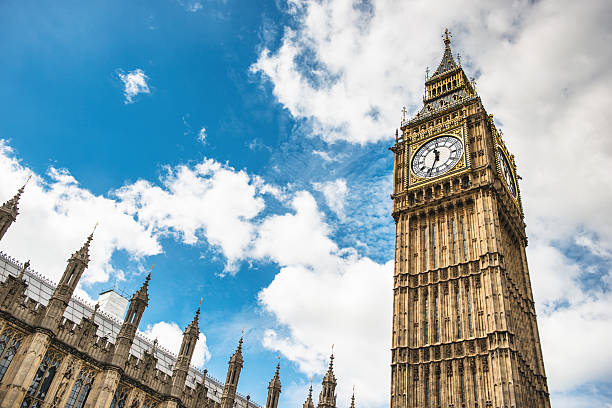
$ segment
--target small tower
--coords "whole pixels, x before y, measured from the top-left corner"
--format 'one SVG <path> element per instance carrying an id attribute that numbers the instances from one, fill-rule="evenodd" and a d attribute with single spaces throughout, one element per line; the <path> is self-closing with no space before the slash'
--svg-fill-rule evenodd
<path id="1" fill-rule="evenodd" d="M 304 404 L 303 403 L 303 408 L 314 408 L 314 405 L 312 397 L 312 390 L 313 392 L 312 385 L 312 377 L 308 396 Z"/>
<path id="2" fill-rule="evenodd" d="M 124 321 L 116 340 L 114 354 L 112 360 L 112 364 L 118 367 L 123 367 L 129 355 L 129 351 L 132 345 L 136 332 L 145 309 L 148 305 L 149 298 L 148 295 L 148 286 L 151 276 L 151 272 L 149 272 L 142 287 L 132 296 Z"/>
<path id="3" fill-rule="evenodd" d="M 279 360 L 277 365 L 275 374 L 273 378 L 270 382 L 268 388 L 268 394 L 265 408 L 277 408 L 281 391 L 281 383 L 279 378 L 280 360 L 280 354 L 277 360 Z"/>
<path id="4" fill-rule="evenodd" d="M 48 330 L 54 333 L 62 320 L 63 315 L 81 277 L 88 265 L 89 261 L 89 249 L 95 231 L 95 227 L 84 244 L 79 250 L 72 254 L 65 270 L 48 303 L 41 321 L 40 327 Z"/>
<path id="5" fill-rule="evenodd" d="M 18 203 L 21 196 L 28 181 L 23 185 L 14 196 L 3 204 L 0 208 L 0 241 L 14 221 L 15 221 L 18 214 Z"/>
<path id="6" fill-rule="evenodd" d="M 192 357 L 199 335 L 199 329 L 198 325 L 200 310 L 200 306 L 199 306 L 192 322 L 185 329 L 182 342 L 176 363 L 173 370 L 170 393 L 174 397 L 180 398 L 184 388 Z"/>
<path id="7" fill-rule="evenodd" d="M 244 331 L 239 341 L 239 344 L 235 352 L 229 360 L 229 366 L 221 400 L 221 408 L 233 408 L 236 391 L 241 370 L 243 366 L 242 347 Z"/>
<path id="8" fill-rule="evenodd" d="M 330 359 L 329 367 L 327 372 L 323 379 L 322 384 L 322 389 L 320 393 L 317 408 L 336 408 L 336 398 L 335 389 L 337 382 L 333 370 L 333 363 L 334 357 L 332 352 Z"/>

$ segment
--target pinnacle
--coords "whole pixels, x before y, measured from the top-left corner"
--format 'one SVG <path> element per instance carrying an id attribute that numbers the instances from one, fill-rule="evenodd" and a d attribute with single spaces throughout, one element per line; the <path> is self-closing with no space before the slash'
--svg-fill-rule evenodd
<path id="1" fill-rule="evenodd" d="M 18 203 L 20 198 L 24 191 L 25 187 L 31 176 L 30 176 L 23 185 L 19 188 L 17 192 L 12 198 L 8 200 L 2 205 L 1 209 L 7 212 L 12 213 L 15 217 L 18 213 Z"/>
<path id="2" fill-rule="evenodd" d="M 450 45 L 451 41 L 450 39 L 452 36 L 449 30 L 446 28 L 443 37 L 444 47 L 445 45 L 443 56 L 441 61 L 438 67 L 429 79 L 429 80 L 446 72 L 454 69 L 458 67 L 458 66 L 454 59 Z"/>
<path id="3" fill-rule="evenodd" d="M 197 310 L 194 317 L 192 321 L 187 327 L 185 330 L 185 332 L 189 331 L 190 329 L 195 328 L 196 331 L 199 331 L 199 318 L 201 306 L 198 306 Z"/>
<path id="4" fill-rule="evenodd" d="M 133 295 L 131 300 L 138 298 L 144 300 L 148 305 L 148 286 L 151 276 L 151 271 L 150 271 L 147 276 L 141 288 Z M 151 270 L 154 269 L 152 265 Z"/>
<path id="5" fill-rule="evenodd" d="M 72 255 L 71 259 L 79 259 L 87 264 L 88 264 L 89 260 L 89 249 L 91 242 L 92 242 L 94 233 L 97 226 L 97 223 L 96 225 L 91 233 L 86 240 L 82 247 Z"/>

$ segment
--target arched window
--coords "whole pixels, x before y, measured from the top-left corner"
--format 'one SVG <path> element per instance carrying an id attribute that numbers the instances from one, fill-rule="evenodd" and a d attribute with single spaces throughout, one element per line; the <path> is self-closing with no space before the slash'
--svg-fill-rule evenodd
<path id="1" fill-rule="evenodd" d="M 21 408 L 29 408 L 41 406 L 45 398 L 62 359 L 62 355 L 50 349 L 45 355 L 27 392 L 26 396 L 21 405 Z"/>
<path id="2" fill-rule="evenodd" d="M 95 374 L 91 369 L 83 368 L 79 373 L 68 399 L 67 403 L 65 408 L 82 408 L 84 405 L 91 389 Z"/>
<path id="3" fill-rule="evenodd" d="M 143 404 L 142 408 L 156 408 L 157 404 L 157 403 L 147 398 L 146 398 Z"/>
<path id="4" fill-rule="evenodd" d="M 19 347 L 23 337 L 21 333 L 17 332 L 11 328 L 5 329 L 0 336 L 0 379 L 1 381 Z"/>
<path id="5" fill-rule="evenodd" d="M 114 396 L 110 406 L 109 408 L 125 408 L 125 406 L 129 390 L 125 387 L 120 385 L 117 389 Z"/>

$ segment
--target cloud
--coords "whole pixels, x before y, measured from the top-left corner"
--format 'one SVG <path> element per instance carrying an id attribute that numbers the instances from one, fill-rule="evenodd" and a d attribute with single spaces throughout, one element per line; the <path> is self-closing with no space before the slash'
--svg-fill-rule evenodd
<path id="1" fill-rule="evenodd" d="M 337 215 L 340 220 L 344 220 L 346 215 L 344 208 L 346 198 L 348 191 L 347 185 L 345 179 L 335 179 L 337 180 L 320 183 L 313 183 L 314 188 L 322 193 L 323 193 L 327 205 L 333 213 Z"/>
<path id="2" fill-rule="evenodd" d="M 122 71 L 118 71 L 118 75 L 120 79 L 124 85 L 125 104 L 130 104 L 134 102 L 134 98 L 139 94 L 144 93 L 149 94 L 150 90 L 147 83 L 148 77 L 143 70 L 139 69 L 134 70 L 130 71 L 126 74 Z"/>
<path id="3" fill-rule="evenodd" d="M 203 127 L 199 130 L 198 135 L 198 140 L 203 143 L 206 143 L 207 133 L 207 131 L 205 127 Z"/>
<path id="4" fill-rule="evenodd" d="M 460 52 L 466 73 L 477 78 L 477 88 L 486 108 L 503 130 L 508 147 L 516 155 L 530 240 L 529 255 L 534 294 L 538 309 L 544 357 L 553 399 L 561 400 L 570 393 L 598 381 L 610 386 L 612 359 L 603 341 L 612 335 L 609 274 L 610 266 L 607 256 L 612 250 L 612 186 L 609 175 L 612 168 L 612 140 L 608 136 L 612 123 L 608 110 L 612 84 L 612 50 L 608 45 L 611 2 L 591 1 L 588 8 L 571 1 L 481 1 L 449 3 L 433 9 L 428 1 L 392 2 L 377 0 L 358 4 L 342 0 L 319 2 L 293 0 L 286 3 L 291 25 L 285 28 L 278 47 L 271 49 L 268 42 L 250 69 L 272 85 L 273 95 L 296 119 L 311 125 L 313 135 L 331 143 L 346 141 L 358 145 L 385 140 L 392 144 L 393 131 L 399 124 L 401 106 L 406 105 L 413 115 L 421 105 L 425 66 L 436 68 L 442 53 L 440 36 L 447 25 L 453 33 L 453 51 Z M 385 404 L 388 387 L 379 389 L 379 405 Z M 295 351 L 309 343 L 302 339 L 293 343 Z M 284 337 L 270 334 L 268 341 Z M 567 327 L 575 328 L 567 335 Z"/>
<path id="5" fill-rule="evenodd" d="M 151 325 L 147 325 L 143 335 L 151 339 L 158 339 L 160 345 L 175 354 L 179 353 L 184 331 L 174 322 L 169 322 L 161 321 Z M 198 368 L 202 369 L 206 362 L 210 360 L 211 356 L 206 343 L 206 336 L 202 333 L 200 333 L 192 357 L 191 364 Z"/>
<path id="6" fill-rule="evenodd" d="M 166 173 L 162 178 L 162 186 L 154 185 L 144 179 L 118 189 L 115 193 L 126 213 L 138 218 L 139 222 L 155 234 L 165 234 L 178 233 L 184 243 L 194 245 L 203 237 L 211 245 L 220 249 L 227 260 L 226 272 L 236 272 L 236 262 L 243 258 L 255 233 L 252 221 L 265 207 L 264 200 L 258 194 L 255 186 L 246 172 L 234 170 L 211 159 L 207 159 L 192 167 L 183 165 L 166 169 Z"/>
<path id="7" fill-rule="evenodd" d="M 29 174 L 33 175 L 22 196 L 19 204 L 20 214 L 1 242 L 1 249 L 19 260 L 30 260 L 33 268 L 53 280 L 58 281 L 66 267 L 66 259 L 76 250 L 81 247 L 92 230 L 96 222 L 100 222 L 90 249 L 91 260 L 82 280 L 84 284 L 107 281 L 111 275 L 121 276 L 123 272 L 112 267 L 111 258 L 114 252 L 122 250 L 137 262 L 147 256 L 161 253 L 161 247 L 157 239 L 132 217 L 124 213 L 116 201 L 93 193 L 79 186 L 78 182 L 67 170 L 51 167 L 45 176 L 38 175 L 20 163 L 9 145 L 0 139 L 0 196 L 4 201 L 13 196 Z"/>
<path id="8" fill-rule="evenodd" d="M 280 271 L 269 286 L 263 289 L 258 296 L 262 308 L 276 318 L 278 326 L 265 330 L 263 341 L 265 347 L 282 352 L 287 358 L 296 363 L 301 371 L 308 375 L 325 372 L 331 345 L 335 344 L 335 372 L 340 379 L 339 388 L 340 401 L 348 404 L 351 383 L 360 389 L 362 404 L 367 405 L 380 402 L 380 389 L 388 389 L 391 325 L 391 319 L 379 319 L 391 314 L 392 261 L 382 265 L 367 258 L 359 257 L 353 248 L 340 248 L 329 236 L 330 230 L 310 193 L 299 191 L 290 202 L 293 212 L 269 217 L 262 222 L 255 245 L 254 256 L 265 257 L 281 265 Z"/>

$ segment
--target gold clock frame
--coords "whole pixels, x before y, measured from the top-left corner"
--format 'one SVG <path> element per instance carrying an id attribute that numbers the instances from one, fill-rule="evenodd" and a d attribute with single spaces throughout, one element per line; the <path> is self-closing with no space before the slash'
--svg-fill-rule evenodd
<path id="1" fill-rule="evenodd" d="M 471 163 L 470 161 L 469 146 L 466 140 L 467 126 L 465 122 L 453 128 L 445 129 L 428 137 L 421 139 L 414 143 L 409 145 L 409 160 L 407 164 L 408 172 L 406 189 L 438 182 L 443 179 L 460 174 L 464 172 L 469 171 Z M 413 173 L 412 166 L 412 162 L 416 153 L 423 145 L 432 140 L 446 135 L 459 138 L 463 146 L 463 151 L 462 156 L 455 166 L 444 174 L 434 178 L 426 178 L 420 177 Z"/>
<path id="2" fill-rule="evenodd" d="M 512 201 L 513 201 L 522 215 L 523 213 L 520 190 L 517 173 L 517 167 L 514 159 L 514 155 L 510 154 L 503 140 L 500 132 L 499 132 L 491 121 L 491 126 L 494 139 L 495 155 L 494 153 L 497 174 L 500 178 L 501 182 Z M 516 198 L 511 192 L 505 181 L 497 153 L 497 148 L 501 151 L 510 167 L 511 174 L 515 183 L 516 191 Z"/>

